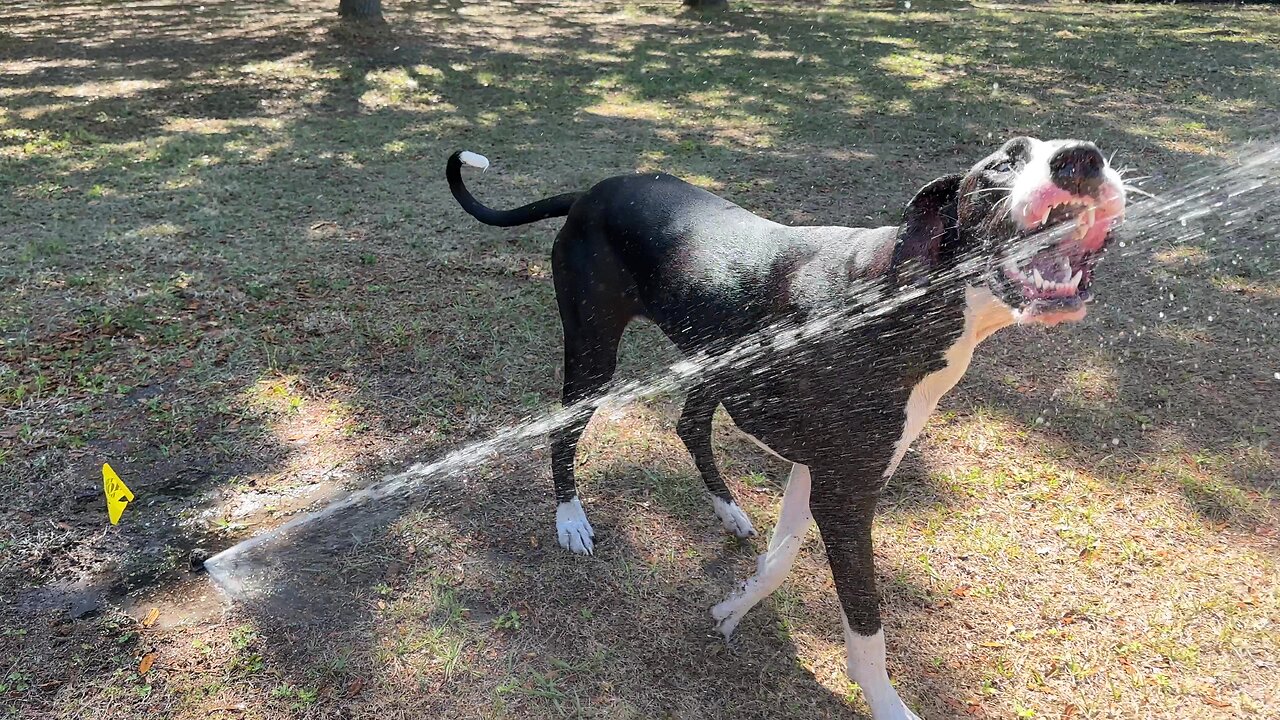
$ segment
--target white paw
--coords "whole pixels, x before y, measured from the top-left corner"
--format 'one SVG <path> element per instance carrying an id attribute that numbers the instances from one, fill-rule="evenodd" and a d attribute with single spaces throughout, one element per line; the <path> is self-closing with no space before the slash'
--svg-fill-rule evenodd
<path id="1" fill-rule="evenodd" d="M 847 653 L 847 671 L 849 678 L 859 686 L 866 701 L 872 712 L 872 720 L 920 720 L 919 716 L 912 712 L 900 698 L 890 681 L 886 671 L 885 645 L 883 628 L 868 637 L 853 631 L 842 613 L 842 622 L 844 627 Z"/>
<path id="2" fill-rule="evenodd" d="M 753 599 L 753 594 L 758 592 L 759 580 L 755 575 L 742 583 L 738 590 L 733 593 L 726 599 L 711 608 L 711 616 L 717 621 L 716 628 L 724 637 L 726 641 L 730 639 L 737 626 L 745 616 L 756 603 Z M 766 556 L 761 554 L 757 560 L 758 568 L 763 567 Z"/>
<path id="3" fill-rule="evenodd" d="M 594 531 L 586 517 L 585 512 L 579 499 L 575 497 L 570 501 L 560 503 L 557 508 L 556 517 L 557 538 L 560 546 L 570 550 L 576 554 L 592 555 L 593 551 L 593 543 Z"/>
<path id="4" fill-rule="evenodd" d="M 913 712 L 891 687 L 886 680 L 879 696 L 873 701 L 867 692 L 867 688 L 863 687 L 863 695 L 872 711 L 872 720 L 922 720 L 919 716 Z"/>
<path id="5" fill-rule="evenodd" d="M 712 495 L 713 509 L 727 531 L 739 538 L 755 536 L 756 532 L 750 520 L 743 510 L 735 503 L 726 501 L 717 496 Z"/>
<path id="6" fill-rule="evenodd" d="M 741 595 L 737 593 L 711 608 L 711 613 L 716 622 L 716 629 L 728 642 L 749 608 L 744 606 Z"/>
<path id="7" fill-rule="evenodd" d="M 887 710 L 883 710 L 877 713 L 873 707 L 873 720 L 921 720 L 921 718 L 909 709 L 904 703 L 899 700 L 897 707 L 891 707 Z"/>

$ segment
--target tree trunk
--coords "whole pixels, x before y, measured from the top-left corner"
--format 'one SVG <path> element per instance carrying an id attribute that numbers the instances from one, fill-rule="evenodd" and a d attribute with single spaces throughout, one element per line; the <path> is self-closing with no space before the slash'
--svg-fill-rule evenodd
<path id="1" fill-rule="evenodd" d="M 717 10 L 726 9 L 728 5 L 727 0 L 683 0 L 683 4 L 688 7 L 700 10 Z"/>
<path id="2" fill-rule="evenodd" d="M 383 21 L 381 5 L 381 0 L 339 0 L 339 16 L 346 19 L 370 22 L 379 22 Z"/>

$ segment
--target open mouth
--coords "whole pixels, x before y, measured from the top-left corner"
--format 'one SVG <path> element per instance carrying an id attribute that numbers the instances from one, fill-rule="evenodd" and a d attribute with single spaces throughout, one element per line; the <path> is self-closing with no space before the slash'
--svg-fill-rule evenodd
<path id="1" fill-rule="evenodd" d="M 1023 320 L 1058 314 L 1070 316 L 1083 314 L 1083 305 L 1093 298 L 1090 288 L 1094 267 L 1108 237 L 1113 219 L 1091 198 L 1073 196 L 1060 202 L 1047 203 L 1030 213 L 1017 236 L 1027 244 L 1044 246 L 1032 252 L 1013 250 L 1000 266 L 1002 274 L 1023 295 L 1019 314 Z"/>

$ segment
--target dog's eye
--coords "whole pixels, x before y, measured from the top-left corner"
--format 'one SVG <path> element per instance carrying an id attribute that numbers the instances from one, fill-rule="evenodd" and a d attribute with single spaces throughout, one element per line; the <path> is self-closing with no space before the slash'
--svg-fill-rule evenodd
<path id="1" fill-rule="evenodd" d="M 1004 173 L 1011 172 L 1015 166 L 1013 162 L 1009 160 L 1005 160 L 992 167 L 990 171 L 1003 174 Z"/>

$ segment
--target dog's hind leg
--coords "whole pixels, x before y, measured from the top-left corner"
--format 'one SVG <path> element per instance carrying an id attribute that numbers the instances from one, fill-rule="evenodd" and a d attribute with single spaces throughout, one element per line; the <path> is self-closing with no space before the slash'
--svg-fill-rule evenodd
<path id="1" fill-rule="evenodd" d="M 614 375 L 618 345 L 627 324 L 634 315 L 634 305 L 626 286 L 619 286 L 615 267 L 601 267 L 600 258 L 578 251 L 588 238 L 576 236 L 567 225 L 558 238 L 553 253 L 553 275 L 564 334 L 564 371 L 562 400 L 566 407 L 600 395 Z M 579 554 L 593 554 L 594 532 L 578 496 L 574 468 L 577 444 L 596 408 L 588 407 L 571 421 L 551 433 L 552 470 L 557 504 L 556 518 L 557 538 L 561 546 Z"/>
<path id="2" fill-rule="evenodd" d="M 756 532 L 749 518 L 736 502 L 731 492 L 726 486 L 715 462 L 711 441 L 713 414 L 719 402 L 710 392 L 707 383 L 690 388 L 677 427 L 677 432 L 689 451 L 711 496 L 712 507 L 725 529 L 739 538 L 754 536 Z"/>
<path id="3" fill-rule="evenodd" d="M 727 599 L 712 608 L 711 613 L 717 621 L 717 628 L 727 640 L 750 609 L 777 589 L 786 578 L 803 544 L 812 522 L 809 506 L 811 481 L 809 470 L 805 465 L 793 464 L 781 505 L 778 521 L 770 540 L 767 553 L 758 557 L 756 575 L 744 582 L 741 588 Z"/>
<path id="4" fill-rule="evenodd" d="M 551 432 L 552 471 L 557 503 L 556 520 L 557 538 L 560 545 L 579 554 L 592 554 L 594 531 L 588 520 L 578 495 L 574 470 L 577 444 L 595 409 L 590 408 L 577 415 L 571 422 Z M 616 365 L 617 340 L 591 333 L 586 337 L 572 333 L 567 322 L 565 332 L 566 336 L 564 366 L 563 403 L 566 407 L 600 394 L 611 379 Z"/>

